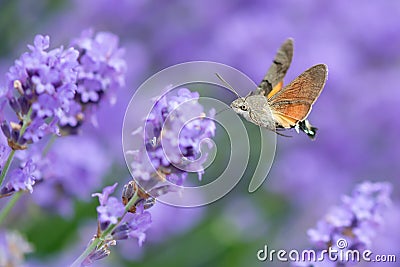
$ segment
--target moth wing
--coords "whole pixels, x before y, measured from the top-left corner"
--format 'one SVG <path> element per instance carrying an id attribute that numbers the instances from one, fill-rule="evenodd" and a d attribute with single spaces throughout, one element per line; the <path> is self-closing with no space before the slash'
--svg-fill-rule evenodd
<path id="1" fill-rule="evenodd" d="M 289 128 L 296 125 L 300 121 L 306 119 L 311 110 L 312 106 L 320 94 L 325 84 L 327 77 L 327 66 L 324 64 L 318 64 L 305 71 L 289 84 L 274 94 L 268 99 L 272 114 L 278 123 L 285 128 Z"/>
<path id="2" fill-rule="evenodd" d="M 278 83 L 278 84 L 274 86 L 272 90 L 268 93 L 267 98 L 269 98 L 273 96 L 275 94 L 280 90 L 283 88 L 283 79 L 282 81 Z"/>
<path id="3" fill-rule="evenodd" d="M 271 91 L 280 90 L 282 86 L 283 79 L 287 72 L 290 66 L 292 60 L 293 54 L 293 39 L 289 38 L 282 44 L 277 53 L 274 59 L 272 64 L 268 70 L 265 76 L 253 94 L 261 94 L 265 96 L 269 95 Z"/>
<path id="4" fill-rule="evenodd" d="M 291 117 L 289 117 L 285 115 L 278 112 L 276 112 L 272 110 L 272 114 L 278 125 L 284 128 L 290 128 L 296 125 L 297 121 L 297 120 Z"/>

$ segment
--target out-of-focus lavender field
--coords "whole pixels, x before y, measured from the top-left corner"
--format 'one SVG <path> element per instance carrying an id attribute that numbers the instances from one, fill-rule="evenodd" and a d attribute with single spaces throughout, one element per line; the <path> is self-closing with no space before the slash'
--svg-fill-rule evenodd
<path id="1" fill-rule="evenodd" d="M 98 31 L 109 31 L 119 36 L 127 60 L 126 86 L 118 91 L 116 105 L 103 103 L 97 116 L 98 128 L 85 124 L 81 135 L 57 140 L 51 152 L 57 182 L 38 185 L 32 194 L 24 196 L 5 221 L 6 228 L 19 230 L 34 248 L 25 261 L 26 266 L 67 266 L 81 253 L 96 230 L 96 212 L 97 200 L 91 197 L 92 193 L 101 191 L 104 186 L 119 182 L 118 193 L 130 177 L 123 155 L 121 137 L 125 110 L 136 89 L 151 75 L 169 66 L 187 61 L 206 60 L 227 64 L 245 73 L 257 83 L 262 79 L 281 43 L 290 36 L 294 39 L 294 55 L 292 64 L 285 79 L 286 84 L 315 63 L 326 63 L 329 69 L 328 80 L 308 119 L 319 128 L 316 140 L 311 142 L 304 134 L 291 133 L 292 138 L 278 137 L 276 157 L 267 179 L 259 190 L 251 194 L 246 191 L 250 177 L 244 177 L 237 187 L 220 201 L 204 207 L 189 209 L 175 208 L 157 202 L 151 210 L 153 223 L 141 248 L 132 240 L 119 241 L 108 258 L 95 262 L 95 266 L 288 266 L 288 263 L 270 262 L 264 263 L 257 261 L 256 252 L 266 244 L 273 249 L 307 249 L 314 246 L 307 233 L 333 206 L 341 204 L 342 195 L 350 195 L 355 186 L 363 181 L 390 182 L 392 203 L 382 214 L 383 223 L 376 231 L 370 248 L 375 253 L 400 255 L 400 196 L 399 192 L 400 158 L 400 2 L 396 0 L 378 1 L 294 1 L 243 1 L 146 1 L 142 0 L 30 1 L 0 1 L 0 76 L 1 88 L 5 83 L 5 74 L 38 33 L 50 35 L 52 47 L 67 44 L 88 27 Z M 363 262 L 356 266 L 375 266 L 379 264 Z M 233 95 L 227 93 L 226 102 L 233 101 Z M 381 263 L 382 266 L 397 266 L 397 263 Z M 214 175 L 205 169 L 205 179 Z M 0 198 L 0 207 L 4 206 L 5 200 Z"/>

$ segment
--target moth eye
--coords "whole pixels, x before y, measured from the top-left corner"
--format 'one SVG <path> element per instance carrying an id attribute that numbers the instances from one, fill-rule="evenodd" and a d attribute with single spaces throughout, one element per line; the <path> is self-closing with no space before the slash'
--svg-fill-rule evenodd
<path id="1" fill-rule="evenodd" d="M 241 110 L 246 111 L 248 110 L 247 106 L 245 105 L 241 105 L 240 108 Z"/>

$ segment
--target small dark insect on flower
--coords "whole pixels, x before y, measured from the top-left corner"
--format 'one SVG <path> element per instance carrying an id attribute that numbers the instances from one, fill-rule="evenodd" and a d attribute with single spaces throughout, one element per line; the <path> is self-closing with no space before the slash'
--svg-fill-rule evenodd
<path id="1" fill-rule="evenodd" d="M 172 191 L 170 185 L 164 185 L 151 189 L 148 193 L 143 190 L 134 180 L 130 180 L 128 184 L 124 185 L 122 196 L 122 201 L 125 206 L 132 198 L 135 194 L 138 196 L 138 200 L 130 207 L 128 211 L 132 213 L 136 213 L 136 208 L 139 204 L 143 203 L 143 209 L 149 209 L 154 205 L 156 201 L 156 197 L 160 196 Z"/>
<path id="2" fill-rule="evenodd" d="M 128 211 L 132 213 L 136 213 L 136 206 L 140 203 L 144 202 L 144 209 L 147 209 L 153 206 L 155 202 L 155 199 L 139 187 L 134 180 L 131 180 L 128 184 L 124 185 L 124 186 L 122 194 L 122 201 L 124 205 L 127 205 L 128 203 L 132 198 L 135 194 L 139 197 L 137 201 L 130 207 Z"/>
<path id="3" fill-rule="evenodd" d="M 139 195 L 143 195 L 141 197 L 147 198 L 146 193 L 142 194 L 142 192 L 133 180 L 128 183 L 129 184 L 124 185 L 123 191 L 122 194 L 122 201 L 125 207 L 135 194 L 136 193 L 139 197 Z M 136 203 L 130 207 L 128 211 L 132 213 L 135 213 L 136 211 Z"/>

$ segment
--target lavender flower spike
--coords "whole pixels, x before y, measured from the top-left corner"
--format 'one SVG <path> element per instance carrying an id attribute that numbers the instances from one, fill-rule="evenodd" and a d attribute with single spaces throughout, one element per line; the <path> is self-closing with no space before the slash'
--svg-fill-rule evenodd
<path id="1" fill-rule="evenodd" d="M 151 186 L 144 186 L 156 172 L 160 175 L 166 175 L 160 179 L 164 178 L 170 182 L 178 185 L 182 185 L 187 176 L 188 172 L 197 172 L 200 178 L 203 173 L 203 164 L 207 158 L 207 155 L 203 155 L 200 159 L 200 144 L 202 140 L 215 136 L 215 125 L 213 121 L 207 118 L 202 105 L 198 101 L 200 95 L 196 92 L 192 92 L 185 88 L 180 88 L 167 93 L 157 100 L 151 112 L 146 120 L 145 133 L 145 137 L 146 151 L 139 151 L 135 159 L 131 165 L 133 173 L 136 179 L 145 182 L 140 184 L 147 190 L 152 190 Z M 143 165 L 144 160 L 141 158 L 149 156 L 152 166 Z M 208 117 L 213 117 L 215 111 L 211 110 Z"/>
<path id="2" fill-rule="evenodd" d="M 200 174 L 204 171 L 202 165 L 206 158 L 198 159 L 200 153 L 199 149 L 200 143 L 203 139 L 215 136 L 215 125 L 213 121 L 206 118 L 202 105 L 198 102 L 199 94 L 190 92 L 187 88 L 181 88 L 176 92 L 170 92 L 164 95 L 156 101 L 153 109 L 146 120 L 144 135 L 145 148 L 132 153 L 135 159 L 132 163 L 133 173 L 135 180 L 130 180 L 124 187 L 121 202 L 111 195 L 118 184 L 104 188 L 102 192 L 91 195 L 99 197 L 100 206 L 97 207 L 99 227 L 95 238 L 85 251 L 90 252 L 84 260 L 84 264 L 90 264 L 110 254 L 109 246 L 114 244 L 117 240 L 130 239 L 137 239 L 140 247 L 146 239 L 146 232 L 152 222 L 151 215 L 148 211 L 155 203 L 157 197 L 175 190 L 167 181 L 177 184 L 181 184 L 189 172 L 194 170 Z M 151 164 L 147 164 L 148 162 L 145 157 L 149 157 Z M 127 203 L 133 204 L 128 208 Z M 210 112 L 211 118 L 214 113 Z"/>
<path id="3" fill-rule="evenodd" d="M 135 197 L 139 201 L 134 203 L 135 209 L 131 211 L 132 213 L 126 215 L 124 203 L 123 205 L 116 197 L 110 196 L 114 191 L 117 185 L 117 182 L 112 186 L 105 187 L 101 193 L 92 194 L 93 197 L 99 197 L 100 206 L 97 207 L 99 227 L 96 236 L 92 239 L 87 248 L 87 250 L 91 250 L 82 261 L 81 266 L 87 266 L 98 260 L 107 257 L 110 253 L 109 247 L 116 245 L 116 240 L 129 239 L 134 238 L 138 240 L 140 247 L 144 241 L 146 236 L 145 231 L 150 227 L 151 221 L 151 216 L 149 212 L 145 211 L 145 205 L 142 199 Z M 113 229 L 111 233 L 105 231 L 109 226 Z M 130 183 L 132 186 L 131 190 L 136 190 L 137 187 Z M 125 189 L 123 194 L 127 194 Z"/>
<path id="4" fill-rule="evenodd" d="M 8 140 L 10 147 L 14 149 L 26 149 L 26 143 L 36 143 L 46 135 L 51 133 L 60 134 L 57 126 L 61 127 L 62 135 L 76 134 L 86 117 L 94 117 L 94 112 L 101 99 L 105 97 L 111 98 L 115 102 L 114 92 L 125 84 L 126 63 L 123 57 L 123 49 L 118 47 L 118 37 L 110 33 L 100 32 L 93 37 L 93 32 L 85 31 L 82 36 L 73 42 L 73 47 L 66 49 L 62 47 L 48 51 L 50 44 L 49 36 L 36 35 L 33 45 L 28 46 L 30 51 L 23 54 L 8 71 L 7 76 L 8 90 L 5 94 L 11 107 L 17 115 L 19 122 L 10 122 L 2 121 L 1 129 Z M 21 135 L 20 131 L 23 127 L 23 120 L 29 113 L 31 122 Z"/>
<path id="5" fill-rule="evenodd" d="M 77 133 L 85 118 L 92 116 L 96 106 L 104 96 L 124 85 L 124 77 L 126 69 L 126 61 L 122 58 L 123 50 L 118 45 L 118 37 L 110 33 L 98 33 L 94 38 L 92 33 L 85 32 L 82 37 L 74 41 L 76 49 L 72 47 L 65 49 L 61 47 L 49 50 L 50 44 L 49 36 L 36 35 L 33 45 L 28 45 L 29 51 L 23 54 L 7 72 L 7 89 L 0 100 L 0 117 L 1 129 L 7 140 L 7 145 L 13 150 L 26 150 L 29 144 L 38 142 L 46 136 L 51 134 L 60 135 L 69 135 Z M 28 189 L 31 193 L 37 178 L 29 174 L 24 166 L 13 172 L 7 185 L 0 189 L 0 195 L 8 195 L 15 191 Z M 7 102 L 16 115 L 17 121 L 6 121 L 3 115 L 4 104 Z M 10 154 L 7 150 L 0 147 L 0 166 L 4 164 Z M 8 165 L 1 178 L 1 183 L 8 171 Z M 116 202 L 110 198 L 110 202 Z"/>
<path id="6" fill-rule="evenodd" d="M 381 182 L 374 183 L 367 181 L 356 186 L 351 196 L 343 196 L 341 205 L 333 207 L 325 216 L 325 217 L 318 222 L 316 227 L 308 230 L 308 234 L 312 243 L 313 243 L 317 252 L 328 249 L 330 247 L 337 250 L 357 250 L 361 252 L 371 247 L 372 240 L 375 236 L 379 228 L 383 223 L 383 215 L 384 211 L 391 203 L 390 197 L 391 191 L 391 186 L 389 183 Z M 343 242 L 344 239 L 346 247 L 338 247 L 339 241 Z M 327 258 L 324 263 L 331 264 Z M 300 265 L 303 266 L 312 266 L 310 265 Z"/>
<path id="7" fill-rule="evenodd" d="M 49 36 L 36 35 L 33 45 L 29 45 L 30 52 L 24 53 L 9 70 L 7 77 L 8 90 L 6 96 L 11 107 L 15 112 L 20 121 L 18 122 L 2 123 L 2 131 L 7 138 L 10 147 L 14 149 L 26 149 L 25 143 L 30 143 L 39 141 L 44 135 L 52 133 L 57 133 L 57 127 L 54 127 L 57 122 L 65 120 L 65 117 L 69 116 L 75 104 L 74 97 L 76 90 L 78 58 L 79 52 L 73 48 L 64 49 L 63 47 L 58 48 L 48 51 L 50 44 L 50 40 Z M 24 124 L 28 125 L 29 125 L 23 134 Z M 23 120 L 28 115 L 29 122 Z"/>
<path id="8" fill-rule="evenodd" d="M 321 248 L 325 247 L 329 244 L 335 244 L 338 238 L 345 238 L 351 245 L 351 249 L 363 250 L 371 246 L 371 241 L 379 227 L 383 222 L 383 211 L 390 203 L 391 186 L 387 183 L 378 183 L 364 182 L 356 187 L 351 196 L 343 196 L 341 205 L 333 208 L 318 224 L 317 228 L 308 230 L 308 234 L 311 240 L 316 246 Z"/>

